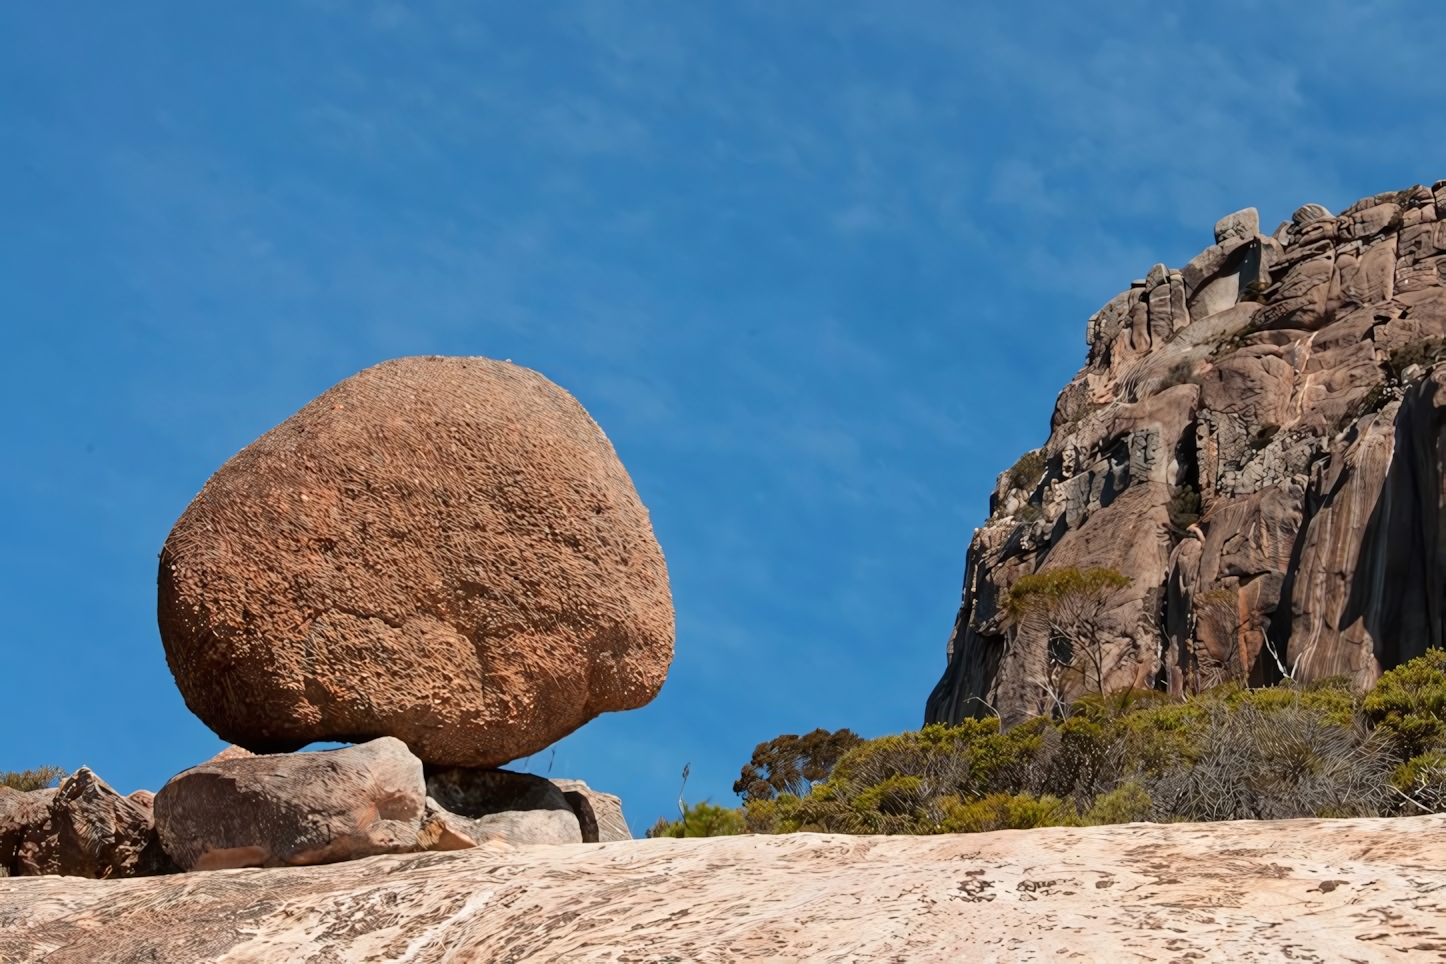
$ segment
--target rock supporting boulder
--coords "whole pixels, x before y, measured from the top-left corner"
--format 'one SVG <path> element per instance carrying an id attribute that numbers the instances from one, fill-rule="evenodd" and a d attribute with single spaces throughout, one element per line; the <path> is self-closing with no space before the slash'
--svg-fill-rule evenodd
<path id="1" fill-rule="evenodd" d="M 948 722 L 997 712 L 1009 724 L 1092 690 L 1159 686 L 1179 695 L 1230 680 L 1255 684 L 1346 675 L 1364 688 L 1386 670 L 1446 640 L 1446 577 L 1442 426 L 1446 418 L 1446 350 L 1446 182 L 1366 198 L 1335 217 L 1318 204 L 1307 204 L 1267 237 L 1253 208 L 1220 220 L 1213 245 L 1177 272 L 1160 265 L 1088 320 L 1086 365 L 1059 395 L 1047 443 L 999 477 L 988 518 L 969 546 L 962 603 L 949 644 L 949 665 L 926 704 L 926 722 Z M 1072 569 L 1113 569 L 1131 581 L 1105 601 L 1087 645 L 1061 645 L 1057 627 L 1013 617 L 1005 603 L 1020 576 Z"/>
<path id="2" fill-rule="evenodd" d="M 577 815 L 582 828 L 584 842 L 613 842 L 633 839 L 623 814 L 621 799 L 615 795 L 594 790 L 581 780 L 557 779 L 552 781 L 563 793 L 569 804 Z"/>
<path id="3" fill-rule="evenodd" d="M 175 869 L 161 847 L 154 826 L 152 801 L 147 793 L 123 797 L 87 768 L 83 767 L 61 782 L 49 807 L 50 831 L 54 836 L 55 873 L 100 879 L 152 875 L 170 872 Z"/>
<path id="4" fill-rule="evenodd" d="M 208 870 L 255 866 L 303 865 L 333 862 L 384 853 L 416 851 L 426 797 L 422 763 L 397 739 L 384 737 L 354 747 L 318 752 L 240 757 L 204 763 L 172 778 L 155 797 L 155 812 L 160 838 L 167 853 L 185 870 Z"/>
<path id="5" fill-rule="evenodd" d="M 641 707 L 659 691 L 671 659 L 674 628 L 666 569 L 644 508 L 607 438 L 573 397 L 535 372 L 484 358 L 421 357 L 389 361 L 344 380 L 229 460 L 208 482 L 177 523 L 161 553 L 158 619 L 170 666 L 189 707 L 224 739 L 259 752 L 289 751 L 318 740 L 358 741 L 384 735 L 399 737 L 429 764 L 492 767 L 539 750 L 603 712 Z"/>
<path id="6" fill-rule="evenodd" d="M 477 842 L 498 841 L 516 846 L 584 843 L 582 821 L 562 791 L 553 782 L 534 775 L 501 770 L 452 768 L 435 772 L 426 779 L 429 799 L 452 816 L 449 825 Z"/>

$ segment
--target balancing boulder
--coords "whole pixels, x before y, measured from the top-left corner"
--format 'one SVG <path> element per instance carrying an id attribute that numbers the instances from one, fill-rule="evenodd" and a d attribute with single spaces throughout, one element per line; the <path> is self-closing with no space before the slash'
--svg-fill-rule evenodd
<path id="1" fill-rule="evenodd" d="M 538 751 L 601 713 L 644 706 L 660 689 L 671 660 L 675 626 L 666 568 L 645 509 L 606 436 L 571 395 L 533 371 L 484 358 L 416 357 L 385 362 L 341 382 L 225 463 L 181 516 L 163 549 L 159 577 L 159 623 L 170 666 L 189 707 L 222 738 L 257 752 L 290 751 L 319 740 L 357 741 L 395 735 L 430 765 L 492 767 Z"/>

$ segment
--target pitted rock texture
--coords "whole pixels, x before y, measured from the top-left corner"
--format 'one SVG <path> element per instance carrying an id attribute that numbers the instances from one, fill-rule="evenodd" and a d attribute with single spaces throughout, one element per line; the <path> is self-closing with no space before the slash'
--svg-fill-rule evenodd
<path id="1" fill-rule="evenodd" d="M 671 660 L 675 627 L 666 569 L 646 512 L 607 438 L 572 396 L 533 371 L 485 358 L 417 357 L 388 361 L 342 381 L 222 465 L 178 521 L 161 553 L 158 618 L 169 664 L 188 706 L 222 738 L 257 752 L 291 751 L 318 740 L 357 742 L 388 734 L 401 739 L 429 764 L 491 767 L 533 753 L 606 711 L 637 708 L 658 693 Z"/>
<path id="2" fill-rule="evenodd" d="M 1395 819 L 1113 826 L 930 836 L 862 837 L 806 834 L 650 840 L 516 850 L 490 845 L 458 852 L 380 857 L 323 867 L 233 871 L 128 881 L 0 879 L 0 960 L 51 964 L 333 962 L 404 960 L 413 964 L 521 961 L 1101 961 L 1429 961 L 1446 959 L 1446 816 Z"/>
<path id="3" fill-rule="evenodd" d="M 1366 198 L 1335 217 L 1319 204 L 1307 204 L 1266 237 L 1252 208 L 1218 222 L 1215 243 L 1180 270 L 1157 265 L 1087 321 L 1087 363 L 1059 395 L 1047 443 L 999 477 L 988 518 L 969 546 L 962 602 L 948 646 L 948 667 L 926 703 L 925 722 L 950 722 L 997 712 L 1007 724 L 1044 712 L 1090 688 L 1159 687 L 1180 695 L 1231 680 L 1258 684 L 1346 675 L 1365 688 L 1385 670 L 1442 643 L 1446 572 L 1442 469 L 1446 360 L 1446 186 L 1446 182 Z M 1046 627 L 1012 623 L 1001 603 L 1019 576 L 1069 567 L 1115 569 L 1132 580 L 1104 618 L 1097 673 L 1061 673 L 1078 654 L 1052 647 Z"/>
<path id="4" fill-rule="evenodd" d="M 397 738 L 385 737 L 357 746 L 319 752 L 234 757 L 209 761 L 176 775 L 155 795 L 154 812 L 160 842 L 176 864 L 188 871 L 328 863 L 387 853 L 408 853 L 422 848 L 418 841 L 427 797 L 422 764 Z"/>

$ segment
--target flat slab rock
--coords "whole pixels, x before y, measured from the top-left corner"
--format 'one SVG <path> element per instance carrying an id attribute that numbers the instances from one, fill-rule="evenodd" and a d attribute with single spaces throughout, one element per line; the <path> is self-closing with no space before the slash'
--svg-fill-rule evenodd
<path id="1" fill-rule="evenodd" d="M 490 846 L 462 852 L 378 857 L 324 867 L 238 870 L 124 881 L 37 878 L 0 880 L 0 960 L 20 962 L 325 962 L 404 959 L 411 962 L 745 960 L 1065 961 L 1276 960 L 1426 961 L 1446 959 L 1446 816 L 1419 818 L 1115 826 L 922 837 L 856 837 L 810 834 L 654 840 L 513 850 Z"/>

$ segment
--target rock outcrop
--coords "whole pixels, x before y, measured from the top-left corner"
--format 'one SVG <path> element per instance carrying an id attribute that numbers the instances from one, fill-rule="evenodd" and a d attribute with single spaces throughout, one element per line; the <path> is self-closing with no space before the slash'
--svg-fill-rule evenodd
<path id="1" fill-rule="evenodd" d="M 374 857 L 344 864 L 120 881 L 0 880 L 0 961 L 69 964 L 398 960 L 414 962 L 835 960 L 842 961 L 1419 961 L 1439 959 L 1446 947 L 1446 816 L 1412 818 L 1112 826 L 929 836 L 859 837 L 810 834 L 643 840 L 628 843 L 512 850 L 494 845 L 453 853 Z"/>
<path id="2" fill-rule="evenodd" d="M 1092 690 L 1154 686 L 1185 694 L 1229 680 L 1258 684 L 1346 675 L 1365 688 L 1385 670 L 1442 643 L 1446 531 L 1442 518 L 1446 368 L 1434 367 L 1446 354 L 1446 182 L 1366 198 L 1337 216 L 1309 203 L 1267 237 L 1253 208 L 1220 220 L 1213 244 L 1180 270 L 1157 265 L 1087 321 L 1087 364 L 1059 395 L 1048 441 L 999 477 L 988 518 L 969 546 L 962 603 L 948 646 L 949 665 L 926 705 L 926 722 L 951 722 L 996 711 L 1009 724 Z M 1110 594 L 1092 629 L 1090 654 L 1045 621 L 1015 618 L 1004 603 L 1019 577 L 1071 569 L 1115 569 L 1131 582 Z"/>
<path id="3" fill-rule="evenodd" d="M 166 853 L 185 871 L 328 863 L 385 853 L 405 853 L 417 850 L 426 797 L 422 763 L 397 738 L 383 737 L 357 746 L 318 752 L 236 757 L 204 763 L 174 776 L 155 797 L 156 825 Z"/>
<path id="4" fill-rule="evenodd" d="M 143 790 L 124 797 L 84 766 L 63 780 L 57 788 L 20 793 L 0 786 L 0 866 L 8 876 L 59 875 L 103 879 L 158 875 L 177 870 L 160 845 L 154 825 L 151 796 Z"/>
<path id="5" fill-rule="evenodd" d="M 585 842 L 581 819 L 561 789 L 549 780 L 534 775 L 501 770 L 450 768 L 431 773 L 427 779 L 428 797 L 449 814 L 449 826 L 462 832 L 477 842 L 497 841 L 514 846 L 554 845 Z"/>
<path id="6" fill-rule="evenodd" d="M 25 867 L 19 861 L 24 843 L 28 840 L 36 842 L 49 838 L 49 806 L 56 793 L 54 788 L 24 792 L 0 785 L 0 876 L 15 876 L 24 873 L 28 865 L 36 863 L 34 854 L 26 854 Z M 35 850 L 34 842 L 28 850 Z"/>
<path id="7" fill-rule="evenodd" d="M 188 706 L 222 738 L 256 752 L 292 751 L 314 741 L 398 737 L 429 765 L 491 767 L 538 751 L 601 713 L 645 705 L 661 687 L 673 652 L 674 622 L 665 564 L 645 510 L 606 436 L 572 396 L 533 371 L 483 358 L 418 357 L 391 360 L 344 380 L 236 455 L 217 471 L 178 521 L 163 549 L 159 578 L 159 624 L 169 664 Z"/>
<path id="8" fill-rule="evenodd" d="M 583 781 L 566 779 L 553 779 L 553 783 L 559 788 L 577 816 L 581 825 L 584 842 L 611 842 L 633 839 L 623 813 L 621 799 L 615 795 L 594 790 Z"/>

